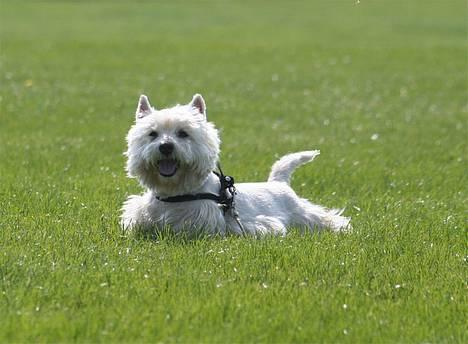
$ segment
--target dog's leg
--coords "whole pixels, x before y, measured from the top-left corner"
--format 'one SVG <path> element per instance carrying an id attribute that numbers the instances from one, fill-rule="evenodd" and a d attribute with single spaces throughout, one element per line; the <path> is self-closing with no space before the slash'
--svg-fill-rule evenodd
<path id="1" fill-rule="evenodd" d="M 311 203 L 304 199 L 302 199 L 298 206 L 298 211 L 295 217 L 295 226 L 321 230 L 321 229 L 328 228 L 336 232 L 351 230 L 350 219 L 341 215 L 342 210 L 334 209 L 328 209 Z"/>
<path id="2" fill-rule="evenodd" d="M 241 218 L 240 221 L 242 225 L 242 230 L 238 223 L 233 220 L 229 222 L 229 227 L 232 234 L 240 235 L 245 234 L 254 236 L 273 235 L 286 235 L 286 225 L 282 220 L 275 217 L 266 216 L 262 215 L 258 215 L 249 221 Z"/>
<path id="3" fill-rule="evenodd" d="M 255 230 L 256 234 L 263 235 L 267 234 L 274 235 L 285 235 L 287 231 L 284 223 L 279 219 L 275 217 L 266 216 L 262 215 L 255 216 Z"/>

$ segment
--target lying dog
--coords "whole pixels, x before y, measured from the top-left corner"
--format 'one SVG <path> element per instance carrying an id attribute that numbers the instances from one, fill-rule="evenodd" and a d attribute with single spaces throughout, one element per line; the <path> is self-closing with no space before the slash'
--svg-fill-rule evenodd
<path id="1" fill-rule="evenodd" d="M 137 178 L 147 190 L 143 195 L 131 195 L 123 205 L 122 224 L 126 230 L 158 230 L 169 228 L 176 232 L 196 232 L 200 231 L 211 234 L 248 234 L 252 235 L 275 234 L 285 234 L 288 227 L 305 228 L 311 230 L 328 228 L 334 231 L 341 231 L 350 228 L 350 219 L 342 216 L 340 210 L 330 210 L 297 196 L 289 184 L 290 175 L 299 166 L 311 161 L 318 155 L 320 151 L 306 151 L 286 155 L 274 164 L 267 182 L 233 184 L 232 178 L 216 172 L 220 147 L 220 141 L 217 129 L 206 119 L 206 107 L 203 97 L 197 93 L 189 104 L 160 110 L 153 109 L 146 96 L 141 95 L 137 109 L 136 121 L 128 133 L 127 167 L 128 175 Z"/>

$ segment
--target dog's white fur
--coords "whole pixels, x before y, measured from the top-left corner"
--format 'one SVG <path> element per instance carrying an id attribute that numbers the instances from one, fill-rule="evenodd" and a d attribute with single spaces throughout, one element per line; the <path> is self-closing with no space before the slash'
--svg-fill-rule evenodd
<path id="1" fill-rule="evenodd" d="M 220 141 L 216 127 L 206 119 L 206 105 L 201 95 L 196 94 L 190 103 L 161 110 L 157 110 L 151 106 L 147 97 L 142 94 L 137 108 L 136 121 L 128 133 L 127 170 L 129 176 L 137 178 L 147 190 L 143 195 L 134 195 L 129 197 L 123 206 L 122 223 L 126 230 L 157 231 L 167 227 L 177 233 L 201 231 L 211 234 L 242 234 L 241 228 L 231 212 L 224 214 L 217 203 L 211 200 L 201 200 L 173 203 L 159 201 L 156 197 L 167 197 L 186 194 L 209 193 L 219 194 L 220 184 L 219 178 L 213 172 L 218 161 Z M 330 210 L 298 197 L 289 185 L 290 176 L 297 167 L 311 161 L 318 155 L 320 151 L 305 151 L 284 156 L 274 164 L 267 182 L 236 184 L 235 206 L 245 233 L 253 235 L 274 234 L 285 234 L 289 227 L 307 228 L 311 230 L 326 228 L 336 231 L 341 231 L 350 228 L 350 219 L 342 216 L 340 210 Z M 168 154 L 161 153 L 160 145 L 171 143 L 173 150 Z M 175 174 L 170 177 L 161 174 L 173 173 L 175 169 Z"/>

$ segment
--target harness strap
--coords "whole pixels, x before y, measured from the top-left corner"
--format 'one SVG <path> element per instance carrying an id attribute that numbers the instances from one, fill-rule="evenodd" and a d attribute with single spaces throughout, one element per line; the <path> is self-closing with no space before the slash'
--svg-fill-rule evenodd
<path id="1" fill-rule="evenodd" d="M 220 198 L 218 195 L 210 193 L 199 193 L 201 194 L 196 194 L 192 195 L 192 194 L 181 195 L 164 198 L 157 196 L 156 197 L 159 201 L 173 203 L 192 201 L 199 200 L 212 200 L 216 202 L 220 202 Z"/>
<path id="2" fill-rule="evenodd" d="M 239 226 L 244 235 L 245 231 L 238 214 L 234 204 L 234 197 L 236 193 L 236 190 L 234 186 L 234 178 L 223 174 L 220 164 L 218 163 L 217 167 L 220 172 L 212 171 L 220 179 L 220 191 L 219 195 L 211 193 L 206 193 L 190 194 L 180 195 L 163 198 L 156 196 L 159 201 L 173 203 L 201 200 L 212 200 L 219 204 L 222 208 L 224 216 L 226 212 L 231 211 L 232 215 Z"/>

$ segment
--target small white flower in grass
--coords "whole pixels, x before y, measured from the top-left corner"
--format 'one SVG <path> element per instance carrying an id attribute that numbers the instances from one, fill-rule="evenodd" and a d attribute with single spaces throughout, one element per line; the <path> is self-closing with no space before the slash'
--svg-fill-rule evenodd
<path id="1" fill-rule="evenodd" d="M 262 287 L 265 289 L 269 287 L 268 286 L 266 283 L 262 283 Z"/>
<path id="2" fill-rule="evenodd" d="M 148 274 L 144 274 L 144 278 L 147 279 L 149 278 L 149 275 Z"/>
<path id="3" fill-rule="evenodd" d="M 375 141 L 379 139 L 379 134 L 375 133 L 371 136 L 371 140 Z"/>
<path id="4" fill-rule="evenodd" d="M 348 335 L 348 330 L 346 329 L 344 329 L 343 332 L 344 335 Z"/>
<path id="5" fill-rule="evenodd" d="M 217 283 L 216 286 L 216 288 L 220 288 L 224 285 L 221 283 Z"/>
<path id="6" fill-rule="evenodd" d="M 408 91 L 406 87 L 401 87 L 400 90 L 400 97 L 403 97 L 401 98 L 407 97 L 408 93 Z"/>
<path id="7" fill-rule="evenodd" d="M 345 311 L 348 307 L 348 305 L 347 304 L 343 304 L 343 306 L 342 306 Z"/>
<path id="8" fill-rule="evenodd" d="M 105 282 L 103 283 L 102 284 L 101 282 L 100 287 L 105 287 L 109 284 Z"/>
<path id="9" fill-rule="evenodd" d="M 395 289 L 400 289 L 401 287 L 401 285 L 400 284 L 396 284 L 395 287 Z"/>

